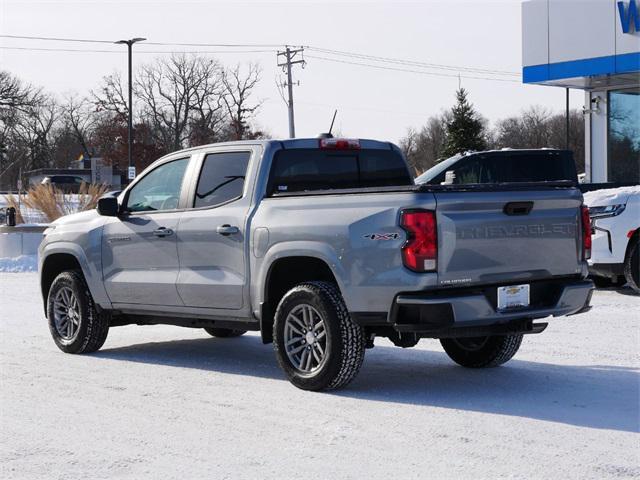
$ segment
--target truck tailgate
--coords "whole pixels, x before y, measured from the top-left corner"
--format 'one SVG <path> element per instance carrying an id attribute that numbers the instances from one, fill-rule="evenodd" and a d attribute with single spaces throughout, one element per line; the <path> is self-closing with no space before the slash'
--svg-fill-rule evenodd
<path id="1" fill-rule="evenodd" d="M 515 191 L 434 192 L 437 204 L 436 210 L 438 230 L 438 282 L 444 285 L 461 285 L 525 281 L 554 276 L 575 275 L 582 271 L 582 244 L 580 222 L 581 193 L 575 188 L 528 190 L 519 191 L 514 187 Z"/>

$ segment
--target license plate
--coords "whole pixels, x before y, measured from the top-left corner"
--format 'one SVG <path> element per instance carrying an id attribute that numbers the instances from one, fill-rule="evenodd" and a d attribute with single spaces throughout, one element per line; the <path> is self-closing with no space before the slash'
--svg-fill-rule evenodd
<path id="1" fill-rule="evenodd" d="M 498 310 L 506 310 L 525 307 L 529 306 L 530 300 L 530 288 L 529 284 L 524 284 L 522 285 L 516 285 L 512 286 L 498 287 L 497 292 L 497 304 Z"/>

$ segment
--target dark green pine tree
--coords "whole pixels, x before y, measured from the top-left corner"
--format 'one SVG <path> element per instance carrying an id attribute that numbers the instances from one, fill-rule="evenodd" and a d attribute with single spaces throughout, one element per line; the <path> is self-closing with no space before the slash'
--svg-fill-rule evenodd
<path id="1" fill-rule="evenodd" d="M 485 130 L 482 122 L 472 105 L 467 99 L 468 93 L 464 88 L 459 88 L 456 93 L 457 103 L 452 107 L 451 116 L 446 125 L 446 139 L 443 153 L 444 159 L 461 152 L 470 150 L 477 151 L 486 149 Z"/>

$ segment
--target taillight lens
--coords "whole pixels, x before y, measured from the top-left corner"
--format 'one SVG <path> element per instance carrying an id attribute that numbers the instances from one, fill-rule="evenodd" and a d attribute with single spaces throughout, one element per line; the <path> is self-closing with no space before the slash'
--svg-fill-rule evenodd
<path id="1" fill-rule="evenodd" d="M 588 207 L 583 205 L 581 208 L 582 232 L 583 242 L 583 260 L 588 260 L 591 256 L 592 243 L 591 230 L 591 225 L 590 220 L 589 211 Z"/>
<path id="2" fill-rule="evenodd" d="M 403 262 L 406 267 L 414 271 L 419 272 L 435 271 L 437 266 L 437 236 L 435 212 L 426 210 L 405 210 L 401 212 L 400 225 L 407 233 L 407 240 L 402 249 Z"/>

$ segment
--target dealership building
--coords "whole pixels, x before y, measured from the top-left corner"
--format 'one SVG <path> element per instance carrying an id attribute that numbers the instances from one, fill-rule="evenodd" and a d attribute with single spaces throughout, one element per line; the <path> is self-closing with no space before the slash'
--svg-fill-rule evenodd
<path id="1" fill-rule="evenodd" d="M 584 90 L 584 96 L 586 181 L 595 183 L 608 182 L 627 183 L 631 182 L 640 183 L 640 0 L 530 0 L 522 3 L 523 83 Z"/>

